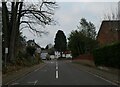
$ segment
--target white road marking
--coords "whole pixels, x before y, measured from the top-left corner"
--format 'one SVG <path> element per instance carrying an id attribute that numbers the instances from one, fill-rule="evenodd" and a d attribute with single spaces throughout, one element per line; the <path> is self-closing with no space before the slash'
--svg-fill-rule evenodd
<path id="1" fill-rule="evenodd" d="M 50 62 L 53 63 L 55 62 Z"/>
<path id="2" fill-rule="evenodd" d="M 35 70 L 33 71 L 35 72 L 39 70 L 39 68 Z"/>
<path id="3" fill-rule="evenodd" d="M 56 71 L 56 77 L 58 80 L 58 71 Z"/>
<path id="4" fill-rule="evenodd" d="M 58 63 L 56 61 L 56 79 L 58 79 Z"/>
<path id="5" fill-rule="evenodd" d="M 38 81 L 37 79 L 34 83 L 34 85 L 36 85 Z"/>
<path id="6" fill-rule="evenodd" d="M 16 85 L 20 83 L 18 83 L 13 83 L 10 85 Z"/>
<path id="7" fill-rule="evenodd" d="M 56 70 L 58 70 L 58 66 L 56 66 Z"/>
<path id="8" fill-rule="evenodd" d="M 31 82 L 26 82 L 29 83 L 31 84 L 31 83 L 35 85 L 37 84 L 38 80 Z"/>
<path id="9" fill-rule="evenodd" d="M 58 63 L 56 61 L 56 70 L 58 70 Z"/>

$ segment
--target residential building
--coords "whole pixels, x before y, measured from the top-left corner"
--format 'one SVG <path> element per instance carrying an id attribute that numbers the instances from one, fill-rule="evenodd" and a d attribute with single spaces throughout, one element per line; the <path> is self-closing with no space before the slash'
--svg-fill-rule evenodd
<path id="1" fill-rule="evenodd" d="M 46 50 L 42 50 L 41 53 L 40 57 L 41 55 L 41 59 L 46 60 L 47 60 L 47 58 L 48 52 Z"/>
<path id="2" fill-rule="evenodd" d="M 120 21 L 116 20 L 109 20 L 107 21 L 103 21 L 101 25 L 100 29 L 98 33 L 97 40 L 98 41 L 100 46 L 106 45 L 109 44 L 120 41 Z"/>
<path id="3" fill-rule="evenodd" d="M 66 58 L 72 58 L 71 51 L 65 51 L 64 53 Z"/>
<path id="4" fill-rule="evenodd" d="M 50 55 L 50 59 L 55 59 L 55 55 Z"/>
<path id="5" fill-rule="evenodd" d="M 48 44 L 48 49 L 52 49 L 50 48 L 55 47 L 51 44 Z"/>
<path id="6" fill-rule="evenodd" d="M 41 47 L 37 44 L 36 44 L 34 40 L 28 40 L 27 42 L 27 46 L 32 46 L 36 48 L 36 53 L 41 53 Z"/>
<path id="7" fill-rule="evenodd" d="M 55 53 L 55 58 L 59 58 L 60 56 L 60 52 L 56 51 L 55 51 L 54 55 Z"/>
<path id="8" fill-rule="evenodd" d="M 27 43 L 28 46 L 35 46 L 35 41 L 33 40 L 28 40 Z"/>

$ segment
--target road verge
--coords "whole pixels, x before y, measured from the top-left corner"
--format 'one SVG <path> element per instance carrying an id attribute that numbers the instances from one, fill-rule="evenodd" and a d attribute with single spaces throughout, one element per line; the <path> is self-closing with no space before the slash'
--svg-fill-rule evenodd
<path id="1" fill-rule="evenodd" d="M 72 64 L 76 67 L 83 71 L 85 71 L 89 73 L 97 76 L 105 79 L 109 81 L 114 84 L 120 85 L 120 70 L 112 69 L 112 70 L 108 68 L 106 69 L 93 66 L 95 67 L 91 66 L 90 66 L 83 64 L 82 64 L 78 62 L 73 61 Z"/>
<path id="2" fill-rule="evenodd" d="M 24 76 L 30 73 L 39 68 L 43 68 L 41 67 L 45 66 L 45 63 L 40 63 L 42 64 L 31 66 L 33 67 L 26 67 L 15 72 L 8 75 L 3 75 L 2 78 L 2 85 L 8 85 L 12 82 L 23 77 Z"/>

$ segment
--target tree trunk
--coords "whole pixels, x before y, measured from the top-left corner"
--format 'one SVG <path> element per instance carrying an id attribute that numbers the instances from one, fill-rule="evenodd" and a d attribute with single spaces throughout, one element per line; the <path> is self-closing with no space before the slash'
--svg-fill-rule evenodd
<path id="1" fill-rule="evenodd" d="M 7 46 L 8 49 L 9 45 L 9 34 L 10 36 L 8 29 L 9 31 L 9 17 L 8 10 L 6 4 L 6 2 L 2 2 L 2 22 L 3 28 L 2 26 L 3 37 L 3 41 L 4 39 L 3 44 L 3 48 L 4 50 Z M 5 55 L 5 52 L 1 53 L 4 55 Z M 6 60 L 10 60 L 7 58 L 6 56 Z M 3 57 L 3 59 L 4 59 L 4 58 Z"/>
<path id="2" fill-rule="evenodd" d="M 15 54 L 14 56 L 15 52 L 15 41 L 17 28 L 17 13 L 19 2 L 16 2 L 16 4 L 14 4 L 13 15 L 12 14 L 13 18 L 12 31 L 11 30 L 10 42 L 9 53 L 9 57 L 11 62 L 14 62 L 15 58 Z"/>
<path id="3" fill-rule="evenodd" d="M 15 58 L 16 56 L 17 55 L 19 51 L 19 47 L 18 44 L 20 41 L 19 39 L 20 35 L 20 29 L 19 31 L 20 23 L 21 15 L 22 5 L 23 7 L 23 2 L 19 2 L 20 6 L 19 5 L 19 10 L 17 22 L 16 34 L 15 43 Z"/>

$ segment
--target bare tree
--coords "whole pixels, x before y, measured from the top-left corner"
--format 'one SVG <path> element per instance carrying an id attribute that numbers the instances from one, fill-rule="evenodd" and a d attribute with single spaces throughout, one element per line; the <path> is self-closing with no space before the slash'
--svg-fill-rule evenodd
<path id="1" fill-rule="evenodd" d="M 41 28 L 37 29 L 33 26 L 40 25 L 39 27 L 44 27 L 47 25 L 51 25 L 54 22 L 53 17 L 55 8 L 57 8 L 57 6 L 56 2 L 52 2 L 47 0 L 42 0 L 38 3 L 32 4 L 34 3 L 24 3 L 23 0 L 19 0 L 16 2 L 15 2 L 16 0 L 11 0 L 13 1 L 8 3 L 11 3 L 10 6 L 7 6 L 8 1 L 3 0 L 2 3 L 2 22 L 3 26 L 4 40 L 5 47 L 8 47 L 9 49 L 8 55 L 8 59 L 9 61 L 13 61 L 15 58 L 15 41 L 20 32 L 20 27 L 22 26 L 26 27 L 34 32 L 36 32 L 38 34 L 44 33 L 45 32 L 40 30 L 40 29 Z"/>
<path id="2" fill-rule="evenodd" d="M 118 2 L 118 4 L 117 8 L 113 9 L 111 9 L 111 12 L 107 13 L 104 14 L 104 20 L 120 20 L 120 2 Z"/>

